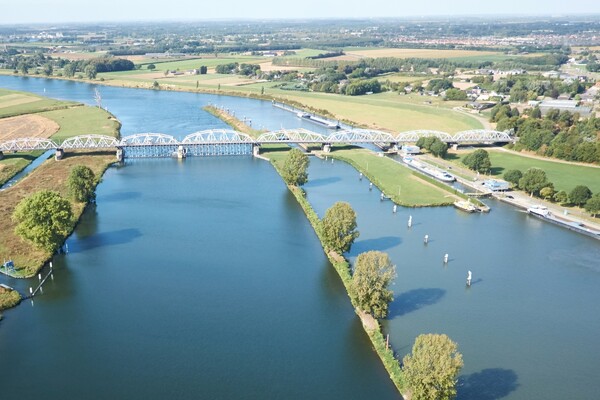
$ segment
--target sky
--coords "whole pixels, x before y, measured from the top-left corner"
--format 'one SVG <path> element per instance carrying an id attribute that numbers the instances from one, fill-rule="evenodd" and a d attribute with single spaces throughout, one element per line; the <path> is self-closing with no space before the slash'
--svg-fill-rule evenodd
<path id="1" fill-rule="evenodd" d="M 555 0 L 502 0 L 498 1 L 444 0 L 409 1 L 405 0 L 303 0 L 299 1 L 279 0 L 178 0 L 172 1 L 160 0 L 45 0 L 0 0 L 0 24 L 80 22 L 164 21 L 168 20 L 251 19 L 348 18 L 405 17 L 452 15 L 533 15 L 600 14 L 600 0 L 579 0 L 575 1 Z"/>

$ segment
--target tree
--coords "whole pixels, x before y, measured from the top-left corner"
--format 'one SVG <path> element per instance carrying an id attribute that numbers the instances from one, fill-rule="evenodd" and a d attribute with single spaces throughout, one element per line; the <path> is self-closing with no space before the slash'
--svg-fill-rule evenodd
<path id="1" fill-rule="evenodd" d="M 156 90 L 160 89 L 160 83 L 159 85 L 158 81 L 155 80 L 152 85 L 152 88 Z"/>
<path id="2" fill-rule="evenodd" d="M 151 64 L 153 63 L 149 64 L 148 63 L 147 68 L 149 70 L 154 70 L 156 68 L 155 64 Z"/>
<path id="3" fill-rule="evenodd" d="M 200 67 L 200 74 L 207 74 L 208 67 L 203 65 L 203 66 Z"/>
<path id="4" fill-rule="evenodd" d="M 92 64 L 88 64 L 85 68 L 84 71 L 85 75 L 91 80 L 91 79 L 95 79 L 97 75 L 97 71 L 96 66 Z"/>
<path id="5" fill-rule="evenodd" d="M 443 143 L 440 139 L 436 138 L 438 140 L 435 140 L 432 144 L 429 149 L 434 156 L 442 158 L 445 158 L 447 154 L 448 149 L 448 145 L 444 142 Z"/>
<path id="6" fill-rule="evenodd" d="M 569 199 L 570 203 L 575 204 L 573 205 L 581 206 L 585 205 L 588 200 L 592 197 L 592 193 L 590 189 L 586 186 L 582 185 L 577 185 L 569 194 Z"/>
<path id="7" fill-rule="evenodd" d="M 73 215 L 70 202 L 62 197 L 59 193 L 54 191 L 45 190 L 36 193 L 22 200 L 17 206 L 12 216 L 17 225 L 15 229 L 15 233 L 23 238 L 32 242 L 35 246 L 46 250 L 52 252 L 61 244 L 65 236 L 69 233 L 73 223 Z"/>
<path id="8" fill-rule="evenodd" d="M 551 186 L 546 186 L 540 190 L 540 196 L 544 199 L 546 200 L 554 198 L 553 197 L 555 192 L 553 187 Z"/>
<path id="9" fill-rule="evenodd" d="M 530 116 L 531 118 L 535 118 L 538 119 L 542 117 L 541 111 L 539 107 L 537 105 L 536 107 L 532 109 Z"/>
<path id="10" fill-rule="evenodd" d="M 309 162 L 308 156 L 298 149 L 295 148 L 290 150 L 284 160 L 282 168 L 282 176 L 285 182 L 290 185 L 299 186 L 307 182 L 308 177 L 307 170 Z"/>
<path id="11" fill-rule="evenodd" d="M 515 186 L 518 186 L 519 180 L 522 178 L 523 174 L 520 170 L 513 169 L 515 170 L 510 170 L 506 172 L 503 176 L 506 181 L 511 183 Z"/>
<path id="12" fill-rule="evenodd" d="M 76 67 L 74 63 L 70 63 L 66 65 L 65 65 L 63 69 L 63 75 L 66 77 L 72 77 L 74 76 L 76 71 Z"/>
<path id="13" fill-rule="evenodd" d="M 52 75 L 53 71 L 53 67 L 51 63 L 48 62 L 43 65 L 43 71 L 44 75 L 48 76 Z"/>
<path id="14" fill-rule="evenodd" d="M 553 200 L 558 203 L 566 203 L 568 200 L 568 194 L 564 191 L 559 191 L 555 193 L 553 197 Z"/>
<path id="15" fill-rule="evenodd" d="M 448 100 L 463 101 L 467 99 L 467 93 L 461 90 L 452 88 L 447 90 L 446 89 L 445 99 Z"/>
<path id="16" fill-rule="evenodd" d="M 27 75 L 29 71 L 29 67 L 26 62 L 23 61 L 19 63 L 18 67 L 17 67 L 20 73 L 24 75 Z"/>
<path id="17" fill-rule="evenodd" d="M 456 389 L 457 377 L 463 365 L 462 355 L 458 350 L 457 344 L 444 334 L 422 334 L 417 337 L 412 349 L 412 353 L 404 357 L 403 362 L 404 378 L 411 392 L 411 400 L 446 400 L 453 399 L 456 395 Z"/>
<path id="18" fill-rule="evenodd" d="M 356 228 L 356 214 L 349 204 L 345 202 L 337 202 L 327 210 L 322 221 L 322 233 L 326 246 L 339 253 L 342 253 L 349 250 L 353 242 L 360 235 Z"/>
<path id="19" fill-rule="evenodd" d="M 523 175 L 523 176 L 519 181 L 519 188 L 527 192 L 531 195 L 537 195 L 541 189 L 547 186 L 549 182 L 547 180 L 546 173 L 542 170 L 538 168 L 529 168 Z"/>
<path id="20" fill-rule="evenodd" d="M 590 198 L 586 201 L 585 206 L 585 210 L 594 216 L 597 216 L 600 212 L 600 193 L 596 193 Z"/>
<path id="21" fill-rule="evenodd" d="M 95 186 L 96 180 L 94 172 L 89 167 L 81 165 L 77 165 L 72 169 L 67 182 L 69 193 L 72 198 L 79 202 L 83 202 L 92 201 L 95 197 Z"/>
<path id="22" fill-rule="evenodd" d="M 481 173 L 487 173 L 491 167 L 491 163 L 489 159 L 489 155 L 487 151 L 482 149 L 478 149 L 463 158 L 462 163 L 471 169 L 477 171 Z"/>
<path id="23" fill-rule="evenodd" d="M 384 318 L 387 316 L 389 303 L 393 300 L 393 292 L 387 288 L 391 282 L 396 276 L 395 267 L 386 253 L 375 251 L 369 251 L 358 255 L 354 268 L 351 284 L 351 292 L 355 295 L 360 309 L 370 314 L 376 318 Z"/>

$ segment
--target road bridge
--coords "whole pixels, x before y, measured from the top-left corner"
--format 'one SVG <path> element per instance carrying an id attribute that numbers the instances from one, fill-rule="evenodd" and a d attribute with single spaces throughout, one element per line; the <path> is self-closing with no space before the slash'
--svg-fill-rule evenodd
<path id="1" fill-rule="evenodd" d="M 257 138 L 233 130 L 221 129 L 210 129 L 189 134 L 180 140 L 171 135 L 160 133 L 141 133 L 125 136 L 119 139 L 102 135 L 81 135 L 69 138 L 61 142 L 43 138 L 21 138 L 0 142 L 0 156 L 5 152 L 15 152 L 56 149 L 58 159 L 68 150 L 117 150 L 119 159 L 126 157 L 136 158 L 149 157 L 169 157 L 175 155 L 182 157 L 189 156 L 242 155 L 258 152 L 261 145 L 287 143 L 291 144 L 308 145 L 312 144 L 321 145 L 325 151 L 329 151 L 334 144 L 351 144 L 355 145 L 372 144 L 382 147 L 392 147 L 407 143 L 416 143 L 420 137 L 436 137 L 449 144 L 486 144 L 515 142 L 515 139 L 509 133 L 491 130 L 470 130 L 457 133 L 453 135 L 441 131 L 417 130 L 393 134 L 382 131 L 363 129 L 340 130 L 327 135 L 301 128 L 299 129 L 284 129 L 263 133 Z"/>

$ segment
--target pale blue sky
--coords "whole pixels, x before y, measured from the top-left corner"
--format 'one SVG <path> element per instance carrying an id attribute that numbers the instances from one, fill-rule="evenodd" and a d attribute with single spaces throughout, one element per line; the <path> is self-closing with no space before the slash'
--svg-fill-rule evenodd
<path id="1" fill-rule="evenodd" d="M 387 0 L 304 0 L 297 1 L 281 0 L 178 0 L 172 1 L 160 0 L 58 0 L 0 0 L 0 24 L 40 22 L 51 23 L 68 22 L 111 21 L 186 20 L 224 19 L 323 18 L 401 17 L 406 16 L 457 15 L 489 15 L 504 14 L 529 15 L 600 14 L 600 0 L 579 0 L 575 1 L 555 0 L 502 0 L 498 1 L 448 0 L 425 0 L 417 1 Z"/>

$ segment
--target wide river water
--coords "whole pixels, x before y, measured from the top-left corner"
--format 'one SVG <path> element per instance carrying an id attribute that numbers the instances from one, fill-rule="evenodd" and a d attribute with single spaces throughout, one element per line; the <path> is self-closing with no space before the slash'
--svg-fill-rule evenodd
<path id="1" fill-rule="evenodd" d="M 97 205 L 87 211 L 68 243 L 70 253 L 55 258 L 55 278 L 44 287 L 44 295 L 6 312 L 0 327 L 0 387 L 5 398 L 317 398 L 399 398 L 354 314 L 344 290 L 300 208 L 267 162 L 246 157 L 135 160 L 108 170 L 97 190 Z M 348 256 L 353 260 L 359 252 L 375 249 L 388 252 L 397 265 L 396 298 L 384 327 L 400 357 L 408 352 L 418 333 L 445 333 L 458 343 L 465 362 L 459 384 L 459 399 L 593 399 L 600 393 L 600 339 L 600 242 L 543 222 L 505 205 L 490 200 L 491 214 L 470 216 L 452 208 L 399 209 L 395 215 L 389 202 L 380 202 L 378 190 L 368 191 L 368 181 L 346 164 L 312 158 L 307 187 L 308 199 L 320 215 L 337 200 L 349 201 L 357 213 L 360 236 Z M 161 132 L 181 137 L 197 130 L 225 127 L 222 122 L 199 109 L 207 103 L 221 105 L 252 119 L 254 127 L 272 129 L 300 127 L 322 132 L 321 128 L 261 101 L 231 97 L 100 87 L 104 105 L 123 122 L 122 133 Z M 1 87 L 93 104 L 94 85 L 74 82 L 0 76 Z M 36 281 L 0 279 L 25 293 Z M 465 288 L 466 270 L 473 271 L 473 286 Z M 447 267 L 442 262 L 443 253 L 451 254 Z M 430 237 L 429 245 L 422 244 L 425 233 Z M 414 226 L 406 227 L 411 214 Z"/>

